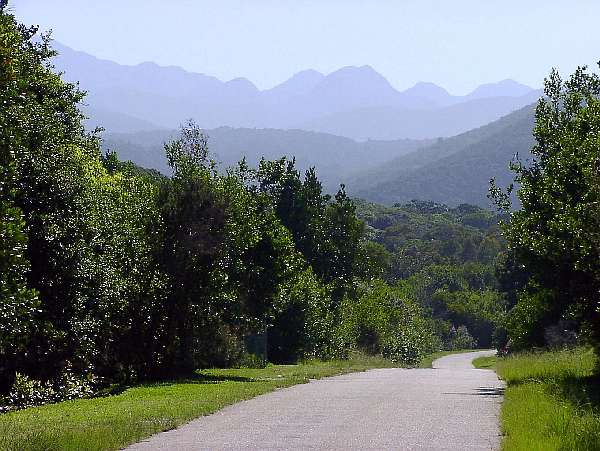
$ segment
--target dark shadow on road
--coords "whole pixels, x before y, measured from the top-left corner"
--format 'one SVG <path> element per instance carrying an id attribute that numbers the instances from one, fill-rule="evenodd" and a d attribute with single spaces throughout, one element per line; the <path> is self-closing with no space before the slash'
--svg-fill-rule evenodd
<path id="1" fill-rule="evenodd" d="M 505 389 L 501 387 L 480 387 L 471 392 L 466 393 L 464 392 L 446 392 L 442 394 L 462 395 L 475 396 L 496 397 L 500 397 L 504 395 Z"/>

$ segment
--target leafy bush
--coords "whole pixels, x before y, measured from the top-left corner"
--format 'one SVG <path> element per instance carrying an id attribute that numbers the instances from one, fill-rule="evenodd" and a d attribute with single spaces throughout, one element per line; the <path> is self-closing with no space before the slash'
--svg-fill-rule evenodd
<path id="1" fill-rule="evenodd" d="M 371 286 L 366 288 L 362 296 L 356 301 L 348 300 L 344 303 L 342 326 L 346 339 L 355 347 L 371 354 L 380 354 L 394 361 L 409 364 L 418 363 L 424 355 L 440 349 L 441 343 L 438 337 L 434 334 L 434 326 L 432 321 L 426 318 L 418 305 L 404 297 L 399 289 L 391 287 L 380 281 L 376 281 Z"/>
<path id="2" fill-rule="evenodd" d="M 277 314 L 269 331 L 268 345 L 269 349 L 268 355 L 273 362 L 286 363 L 312 358 L 323 359 L 345 357 L 345 350 L 338 337 L 334 323 L 334 315 L 331 309 L 331 288 L 321 285 L 312 271 L 308 269 L 298 274 L 281 288 L 280 297 L 285 306 L 281 312 Z"/>
<path id="3" fill-rule="evenodd" d="M 447 347 L 448 350 L 475 349 L 477 346 L 477 342 L 471 335 L 467 327 L 463 326 L 456 327 L 452 326 L 450 332 Z"/>
<path id="4" fill-rule="evenodd" d="M 548 303 L 552 298 L 552 293 L 548 290 L 543 290 L 534 288 L 530 291 L 523 291 L 519 293 L 517 303 L 511 310 L 508 315 L 506 325 L 509 337 L 509 345 L 511 351 L 516 351 L 528 348 L 532 346 L 544 346 L 543 328 L 538 327 L 540 323 L 544 322 L 544 318 L 548 315 L 550 309 Z"/>
<path id="5" fill-rule="evenodd" d="M 19 409 L 46 404 L 54 401 L 56 394 L 52 386 L 49 382 L 43 383 L 20 373 L 16 373 L 15 379 L 12 387 L 5 399 L 6 409 Z"/>
<path id="6" fill-rule="evenodd" d="M 38 406 L 45 404 L 62 401 L 92 396 L 97 383 L 97 378 L 91 375 L 84 377 L 75 374 L 68 365 L 59 376 L 54 380 L 43 382 L 33 379 L 26 375 L 20 373 L 16 373 L 14 382 L 10 391 L 4 400 L 4 410 L 12 410 Z"/>

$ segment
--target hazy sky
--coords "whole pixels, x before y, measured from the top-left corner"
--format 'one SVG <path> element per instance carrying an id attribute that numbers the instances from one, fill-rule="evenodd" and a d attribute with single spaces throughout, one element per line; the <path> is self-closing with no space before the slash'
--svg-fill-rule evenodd
<path id="1" fill-rule="evenodd" d="M 553 65 L 564 73 L 569 73 L 579 64 L 594 64 L 600 57 L 600 0 L 255 0 L 225 0 L 203 1 L 181 0 L 12 0 L 9 5 L 21 21 L 54 30 L 54 38 L 73 48 L 125 64 L 153 61 L 163 65 L 177 65 L 191 71 L 206 73 L 225 80 L 240 76 L 248 78 L 260 88 L 272 87 L 302 69 L 313 68 L 326 74 L 343 66 L 370 64 L 400 90 L 419 81 L 431 81 L 447 88 L 453 94 L 463 94 L 481 83 L 511 78 L 538 88 Z"/>

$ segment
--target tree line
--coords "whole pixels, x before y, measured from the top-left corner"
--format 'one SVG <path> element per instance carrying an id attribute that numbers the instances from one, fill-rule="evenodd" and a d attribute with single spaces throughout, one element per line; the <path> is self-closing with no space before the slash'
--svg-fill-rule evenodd
<path id="1" fill-rule="evenodd" d="M 234 167 L 223 169 L 212 159 L 204 133 L 192 121 L 184 125 L 178 138 L 165 144 L 165 155 L 172 173 L 168 176 L 121 161 L 115 153 L 101 153 L 99 132 L 86 132 L 79 107 L 85 96 L 74 84 L 65 83 L 50 65 L 53 53 L 49 36 L 36 37 L 37 29 L 18 24 L 3 3 L 0 16 L 0 158 L 2 171 L 0 195 L 0 391 L 6 402 L 22 407 L 89 394 L 100 386 L 182 376 L 202 367 L 260 363 L 247 339 L 266 336 L 267 355 L 272 362 L 293 362 L 300 359 L 346 357 L 349 351 L 360 346 L 357 320 L 362 299 L 372 292 L 379 269 L 366 244 L 365 229 L 343 187 L 333 197 L 324 193 L 314 168 L 300 174 L 293 160 L 262 161 L 251 169 L 244 160 Z M 414 360 L 433 347 L 425 343 L 433 337 L 418 307 L 396 297 L 387 308 L 405 329 L 419 323 L 423 335 L 390 338 L 389 354 L 392 358 Z M 399 353 L 401 340 L 414 348 L 410 355 Z"/>

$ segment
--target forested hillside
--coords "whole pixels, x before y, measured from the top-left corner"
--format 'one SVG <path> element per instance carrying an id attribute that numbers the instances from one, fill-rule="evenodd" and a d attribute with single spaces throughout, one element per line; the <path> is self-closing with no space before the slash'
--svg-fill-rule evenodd
<path id="1" fill-rule="evenodd" d="M 487 207 L 491 204 L 486 197 L 490 179 L 494 177 L 503 184 L 508 184 L 513 178 L 508 164 L 518 155 L 524 161 L 529 158 L 529 151 L 534 141 L 532 130 L 534 122 L 534 106 L 528 106 L 487 125 L 447 139 L 439 139 L 436 143 L 385 163 L 376 168 L 364 171 L 351 178 L 348 182 L 352 195 L 389 205 L 414 199 L 429 200 L 455 206 L 464 202 Z"/>
<path id="2" fill-rule="evenodd" d="M 498 224 L 501 218 L 487 210 L 466 203 L 454 208 L 439 203 L 415 201 L 390 207 L 359 201 L 357 205 L 358 216 L 367 223 L 367 235 L 370 241 L 369 248 L 379 263 L 383 278 L 402 292 L 404 298 L 412 299 L 432 317 L 445 349 L 459 349 L 479 346 L 490 347 L 504 341 L 503 323 L 506 311 L 505 301 L 496 278 L 496 266 L 499 257 L 505 246 Z"/>
<path id="3" fill-rule="evenodd" d="M 298 167 L 302 172 L 314 166 L 322 182 L 327 193 L 335 193 L 341 183 L 345 183 L 351 174 L 383 163 L 398 156 L 412 152 L 431 143 L 433 140 L 407 140 L 357 142 L 348 138 L 326 134 L 297 130 L 255 129 L 236 129 L 228 127 L 223 127 L 204 131 L 213 157 L 224 167 L 233 166 L 244 157 L 250 165 L 257 165 L 261 159 L 277 159 L 284 156 L 295 160 Z M 121 134 L 103 134 L 102 144 L 103 150 L 116 150 L 122 160 L 130 160 L 139 165 L 159 170 L 167 175 L 170 171 L 163 150 L 163 143 L 178 135 L 176 130 L 166 130 Z"/>
<path id="4" fill-rule="evenodd" d="M 301 171 L 315 166 L 326 192 L 334 193 L 340 183 L 345 183 L 353 196 L 389 205 L 414 199 L 429 200 L 455 206 L 464 202 L 485 207 L 491 206 L 487 194 L 490 179 L 494 177 L 503 184 L 509 183 L 512 177 L 509 165 L 517 154 L 523 160 L 527 160 L 533 141 L 534 106 L 530 105 L 487 125 L 453 137 L 434 140 L 404 140 L 359 142 L 333 135 L 295 130 L 257 129 L 236 129 L 225 127 L 206 131 L 214 157 L 228 167 L 245 157 L 249 163 L 256 164 L 261 158 L 274 159 L 284 155 L 295 159 Z M 164 130 L 122 134 L 105 134 L 102 143 L 104 150 L 117 150 L 121 158 L 168 173 L 167 163 L 162 151 L 162 143 L 176 135 L 175 131 Z"/>

